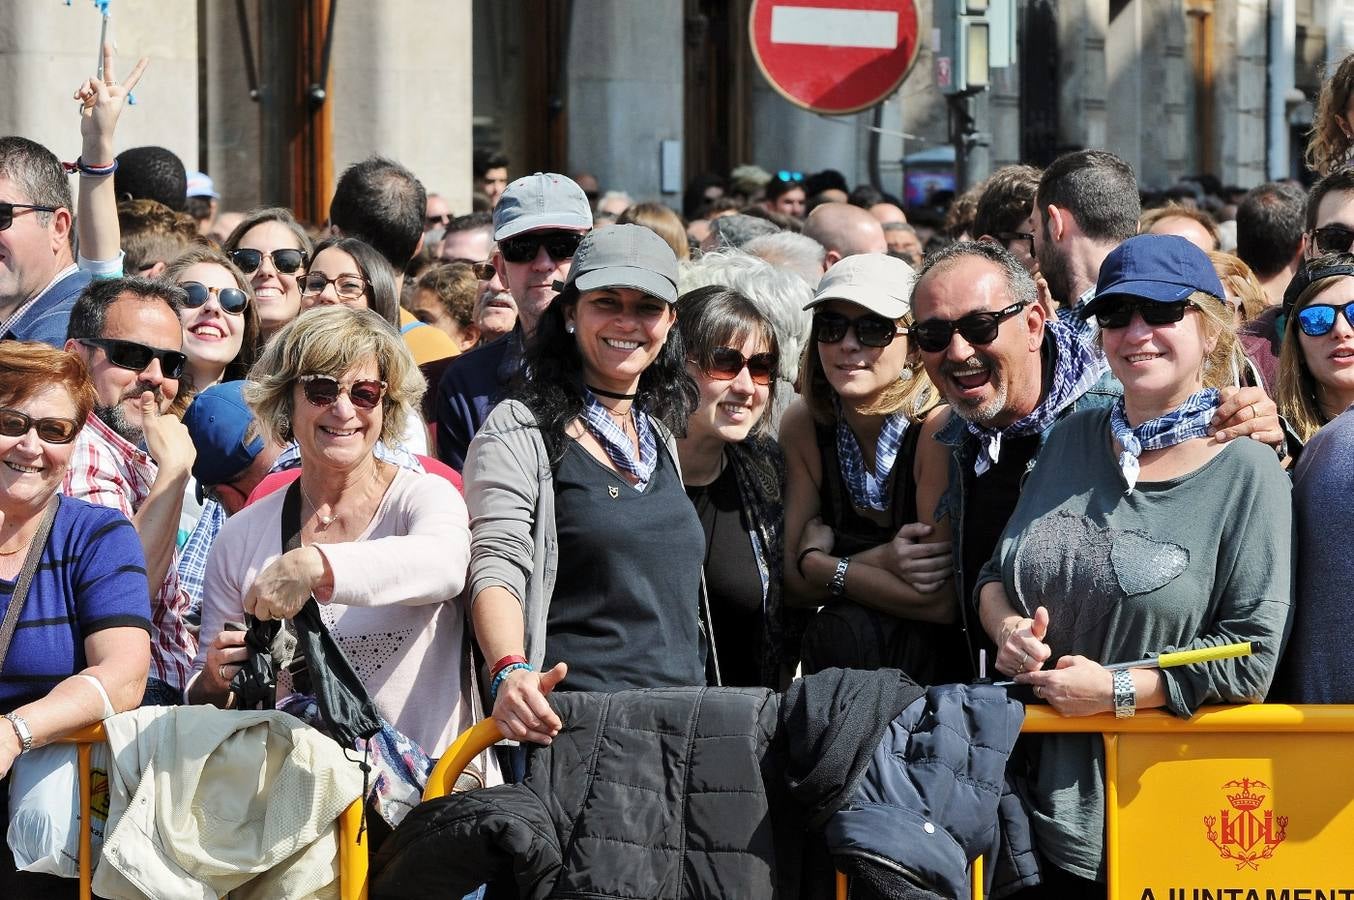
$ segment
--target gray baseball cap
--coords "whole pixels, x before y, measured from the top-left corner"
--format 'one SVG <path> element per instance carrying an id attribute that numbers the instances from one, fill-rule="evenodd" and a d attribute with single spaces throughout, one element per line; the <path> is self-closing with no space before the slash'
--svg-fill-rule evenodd
<path id="1" fill-rule="evenodd" d="M 823 276 L 811 302 L 803 308 L 808 309 L 833 300 L 850 302 L 891 320 L 897 320 L 910 313 L 912 288 L 915 280 L 915 270 L 903 260 L 886 254 L 859 254 L 844 258 L 832 266 Z"/>
<path id="2" fill-rule="evenodd" d="M 556 173 L 536 173 L 515 180 L 504 190 L 493 213 L 494 241 L 500 241 L 526 232 L 544 229 L 563 229 L 584 230 L 591 229 L 593 224 L 590 204 L 583 190 L 570 178 Z"/>
<path id="3" fill-rule="evenodd" d="M 562 296 L 567 296 L 570 291 L 579 292 L 613 288 L 632 288 L 673 304 L 677 299 L 677 260 L 671 247 L 653 231 L 642 225 L 627 224 L 609 226 L 589 233 L 583 240 L 574 256 L 567 282 L 562 285 L 556 282 Z"/>

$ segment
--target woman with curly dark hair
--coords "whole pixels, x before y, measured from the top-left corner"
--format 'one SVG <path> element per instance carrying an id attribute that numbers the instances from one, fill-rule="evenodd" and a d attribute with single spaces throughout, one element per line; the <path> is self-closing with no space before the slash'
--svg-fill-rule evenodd
<path id="1" fill-rule="evenodd" d="M 1354 53 L 1350 53 L 1336 66 L 1322 85 L 1318 98 L 1305 160 L 1317 176 L 1325 176 L 1351 162 L 1351 154 L 1354 150 Z"/>
<path id="2" fill-rule="evenodd" d="M 663 239 L 643 226 L 619 225 L 590 233 L 580 244 L 563 290 L 542 317 L 525 357 L 524 376 L 490 415 L 470 446 L 464 474 L 472 525 L 470 588 L 475 633 L 486 661 L 493 715 L 507 737 L 547 744 L 561 726 L 544 697 L 568 675 L 567 688 L 598 691 L 706 684 L 707 643 L 700 624 L 709 621 L 702 578 L 705 543 L 701 524 L 683 489 L 674 435 L 682 434 L 697 399 L 675 314 L 677 262 Z"/>

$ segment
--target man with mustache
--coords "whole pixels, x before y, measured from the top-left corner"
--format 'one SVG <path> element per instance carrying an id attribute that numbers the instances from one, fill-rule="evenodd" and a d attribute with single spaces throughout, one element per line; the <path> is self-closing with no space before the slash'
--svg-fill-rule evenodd
<path id="1" fill-rule="evenodd" d="M 180 586 L 175 565 L 177 533 L 185 490 L 196 454 L 186 426 L 168 411 L 179 393 L 179 378 L 187 361 L 181 351 L 182 329 L 177 311 L 185 299 L 181 288 L 137 277 L 93 281 L 82 293 L 71 312 L 65 349 L 80 356 L 89 370 L 98 399 L 76 442 L 62 491 L 67 495 L 121 510 L 134 525 L 143 544 L 149 584 L 156 586 L 152 600 L 152 660 L 144 704 L 179 704 L 197 645 L 184 620 L 190 600 Z"/>

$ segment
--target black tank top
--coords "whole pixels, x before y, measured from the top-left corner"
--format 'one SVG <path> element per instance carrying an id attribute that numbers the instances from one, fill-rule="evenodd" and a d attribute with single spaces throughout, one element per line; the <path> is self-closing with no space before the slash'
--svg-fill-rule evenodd
<path id="1" fill-rule="evenodd" d="M 902 526 L 916 521 L 916 487 L 912 472 L 917 444 L 922 429 L 919 423 L 912 423 L 904 434 L 888 483 L 890 502 L 886 511 L 889 518 L 888 524 L 882 524 L 858 512 L 852 502 L 837 452 L 836 425 L 815 424 L 815 432 L 821 460 L 820 513 L 823 522 L 834 529 L 833 556 L 852 555 L 891 540 Z"/>

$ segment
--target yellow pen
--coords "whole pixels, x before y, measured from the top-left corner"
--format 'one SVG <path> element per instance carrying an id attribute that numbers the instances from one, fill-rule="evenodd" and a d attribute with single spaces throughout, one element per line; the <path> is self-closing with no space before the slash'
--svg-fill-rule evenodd
<path id="1" fill-rule="evenodd" d="M 1196 649 L 1166 652 L 1137 660 L 1104 665 L 1105 670 L 1114 671 L 1135 668 L 1169 668 L 1178 666 L 1202 663 L 1251 655 L 1262 646 L 1260 641 L 1249 641 Z M 1014 686 L 1017 682 L 1011 681 L 994 682 L 994 686 Z"/>

